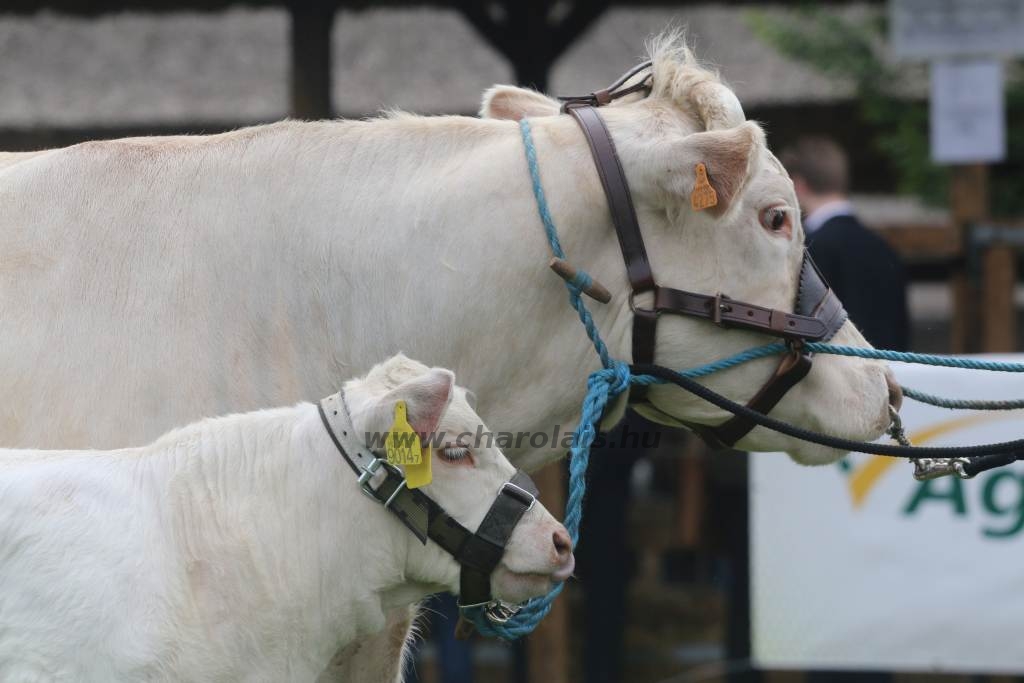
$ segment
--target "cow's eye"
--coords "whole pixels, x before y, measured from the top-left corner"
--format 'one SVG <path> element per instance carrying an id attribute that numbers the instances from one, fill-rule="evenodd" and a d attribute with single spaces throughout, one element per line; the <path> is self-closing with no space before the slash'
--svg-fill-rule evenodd
<path id="1" fill-rule="evenodd" d="M 791 223 L 790 214 L 786 207 L 770 207 L 761 211 L 760 219 L 762 226 L 772 233 L 791 234 Z"/>
<path id="2" fill-rule="evenodd" d="M 470 461 L 470 448 L 463 446 L 447 446 L 439 450 L 439 454 L 442 459 L 448 462 L 457 463 L 462 463 Z"/>

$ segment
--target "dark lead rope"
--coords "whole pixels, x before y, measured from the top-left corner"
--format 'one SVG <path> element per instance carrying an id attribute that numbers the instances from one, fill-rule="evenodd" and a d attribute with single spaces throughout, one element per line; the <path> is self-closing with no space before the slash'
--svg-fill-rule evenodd
<path id="1" fill-rule="evenodd" d="M 638 365 L 630 367 L 634 376 L 647 375 L 678 386 L 688 392 L 734 415 L 740 415 L 763 427 L 800 440 L 840 450 L 858 452 L 890 457 L 915 458 L 967 458 L 970 462 L 964 465 L 965 472 L 971 476 L 993 468 L 1007 465 L 1024 458 L 1024 439 L 973 446 L 954 446 L 944 447 L 891 445 L 857 441 L 829 435 L 795 426 L 760 413 L 725 397 L 699 383 L 673 370 L 657 365 Z"/>

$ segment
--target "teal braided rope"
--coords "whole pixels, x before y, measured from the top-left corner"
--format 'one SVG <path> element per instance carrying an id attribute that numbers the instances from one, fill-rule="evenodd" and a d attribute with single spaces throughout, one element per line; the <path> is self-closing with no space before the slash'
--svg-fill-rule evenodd
<path id="1" fill-rule="evenodd" d="M 526 158 L 539 215 L 553 255 L 562 259 L 566 258 L 560 243 L 543 188 L 529 120 L 523 118 L 519 123 Z M 582 299 L 582 291 L 591 285 L 592 280 L 588 274 L 579 269 L 577 276 L 571 281 L 565 283 L 571 304 L 576 311 L 599 357 L 604 368 L 611 368 L 614 362 L 594 323 L 593 318 Z"/>
<path id="2" fill-rule="evenodd" d="M 551 216 L 541 180 L 535 145 L 533 141 L 531 125 L 528 119 L 524 118 L 519 121 L 520 130 L 532 184 L 532 187 L 540 217 L 553 254 L 558 258 L 565 259 L 565 254 L 561 246 L 553 220 Z"/>
<path id="3" fill-rule="evenodd" d="M 581 419 L 574 433 L 569 462 L 570 477 L 569 494 L 563 523 L 571 538 L 574 545 L 578 542 L 580 525 L 582 517 L 582 504 L 586 489 L 585 475 L 589 461 L 590 448 L 597 434 L 597 424 L 609 400 L 625 391 L 629 385 L 631 376 L 628 366 L 620 361 L 615 361 L 613 366 L 595 372 L 589 375 Z M 482 635 L 507 639 L 515 639 L 530 633 L 547 614 L 564 585 L 560 583 L 545 596 L 527 602 L 516 615 L 503 624 L 494 624 L 487 619 L 481 608 L 467 608 L 462 612 L 471 620 Z"/>
<path id="4" fill-rule="evenodd" d="M 916 401 L 939 407 L 951 409 L 978 410 L 1004 411 L 1024 408 L 1024 400 L 1020 399 L 1012 400 L 985 400 L 951 399 L 926 393 L 904 386 L 902 389 L 904 396 Z"/>
<path id="5" fill-rule="evenodd" d="M 979 370 L 1018 373 L 1024 372 L 1024 363 L 1019 363 L 947 356 L 893 351 L 881 349 L 854 347 L 817 342 L 809 342 L 805 344 L 807 350 L 817 353 L 821 353 L 909 363 Z"/>

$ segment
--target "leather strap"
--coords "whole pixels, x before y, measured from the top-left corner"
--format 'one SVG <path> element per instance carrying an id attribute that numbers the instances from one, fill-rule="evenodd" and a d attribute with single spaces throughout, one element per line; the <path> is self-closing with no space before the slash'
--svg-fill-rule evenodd
<path id="1" fill-rule="evenodd" d="M 746 405 L 753 410 L 765 415 L 773 409 L 789 390 L 808 374 L 812 366 L 811 354 L 795 351 L 785 356 L 773 375 Z M 736 415 L 724 423 L 714 427 L 694 425 L 693 429 L 710 445 L 717 448 L 730 448 L 757 425 L 752 420 L 744 416 Z"/>
<path id="2" fill-rule="evenodd" d="M 800 274 L 794 311 L 798 314 L 815 317 L 825 325 L 826 333 L 820 341 L 828 341 L 836 334 L 846 320 L 848 315 L 839 299 L 825 281 L 809 253 L 805 250 Z"/>
<path id="3" fill-rule="evenodd" d="M 602 106 L 629 94 L 641 91 L 650 91 L 652 74 L 650 73 L 632 85 L 625 88 L 621 87 L 631 78 L 644 71 L 652 68 L 652 61 L 648 60 L 634 67 L 624 74 L 611 85 L 606 88 L 581 96 L 575 96 L 559 97 L 558 99 L 563 102 L 563 112 L 570 106 L 577 104 L 584 104 L 597 107 Z"/>
<path id="4" fill-rule="evenodd" d="M 824 339 L 830 328 L 821 320 L 815 317 L 786 312 L 732 299 L 724 295 L 712 296 L 665 287 L 657 287 L 655 297 L 654 310 L 658 312 L 691 316 L 711 320 L 722 327 L 747 329 L 786 339 L 814 341 Z"/>
<path id="5" fill-rule="evenodd" d="M 648 257 L 641 234 L 627 181 L 610 134 L 602 119 L 594 107 L 581 104 L 570 104 L 566 109 L 580 126 L 589 144 L 606 197 L 611 215 L 625 263 L 631 288 L 634 293 L 653 290 L 655 285 Z"/>
<path id="6" fill-rule="evenodd" d="M 468 606 L 491 602 L 490 575 L 498 564 L 516 525 L 535 502 L 538 492 L 530 477 L 521 471 L 517 471 L 516 475 L 504 485 L 475 533 L 455 558 L 463 567 L 460 576 L 459 606 Z"/>
<path id="7" fill-rule="evenodd" d="M 568 102 L 564 108 L 580 126 L 589 145 L 608 204 L 613 223 L 624 261 L 631 290 L 631 301 L 637 294 L 654 290 L 656 286 L 627 181 L 612 138 L 603 120 L 595 108 L 586 103 Z M 657 312 L 634 308 L 632 339 L 632 357 L 635 364 L 653 363 L 656 342 Z M 636 387 L 631 390 L 635 400 L 641 398 L 646 391 L 646 387 Z"/>

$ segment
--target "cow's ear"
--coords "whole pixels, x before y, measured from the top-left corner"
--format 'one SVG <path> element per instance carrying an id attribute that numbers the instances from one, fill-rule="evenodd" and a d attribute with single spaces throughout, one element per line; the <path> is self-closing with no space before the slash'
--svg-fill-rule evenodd
<path id="1" fill-rule="evenodd" d="M 512 120 L 516 121 L 527 118 L 557 115 L 560 111 L 560 103 L 556 100 L 534 90 L 506 85 L 496 85 L 485 92 L 480 112 L 481 118 Z"/>
<path id="2" fill-rule="evenodd" d="M 393 417 L 395 404 L 400 400 L 406 403 L 408 420 L 413 429 L 422 435 L 434 433 L 442 417 L 447 409 L 453 395 L 454 375 L 451 371 L 440 368 L 433 368 L 424 374 L 404 382 L 389 392 L 381 399 L 379 407 Z"/>
<path id="3" fill-rule="evenodd" d="M 662 168 L 668 168 L 660 180 L 674 201 L 682 201 L 697 211 L 706 211 L 718 217 L 729 209 L 749 178 L 757 158 L 758 150 L 764 146 L 764 133 L 758 124 L 748 122 L 734 128 L 690 134 L 664 148 L 666 154 Z"/>

